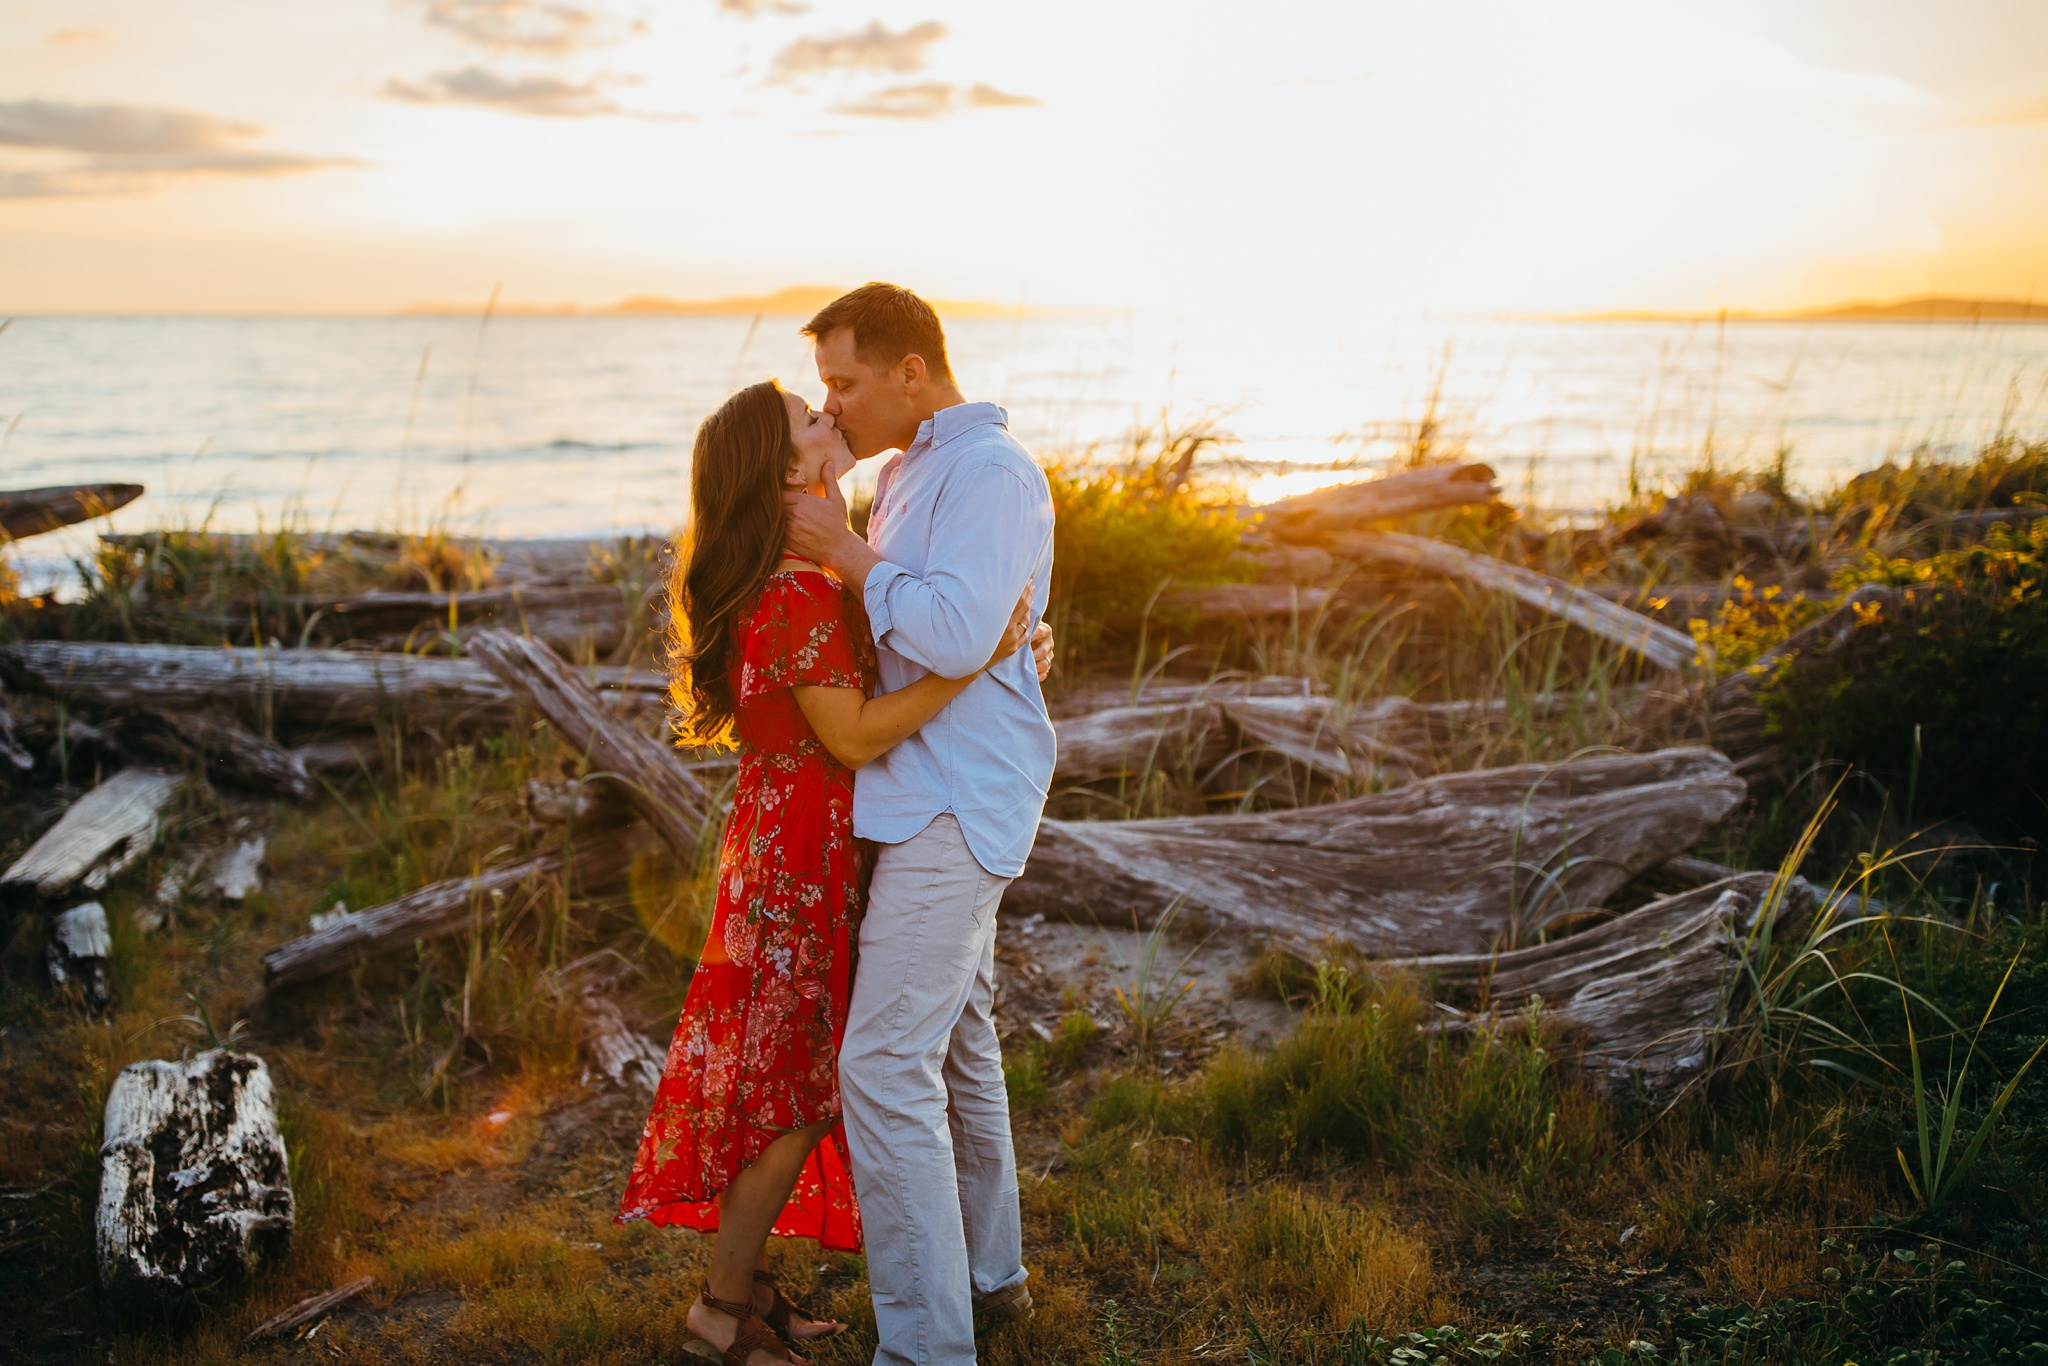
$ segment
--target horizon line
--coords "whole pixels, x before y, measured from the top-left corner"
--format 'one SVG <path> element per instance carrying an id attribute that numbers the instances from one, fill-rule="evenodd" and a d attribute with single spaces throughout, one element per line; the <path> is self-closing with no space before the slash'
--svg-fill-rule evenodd
<path id="1" fill-rule="evenodd" d="M 807 317 L 847 291 L 835 287 L 797 284 L 764 294 L 688 299 L 652 294 L 632 294 L 605 305 L 488 302 L 481 305 L 434 301 L 380 309 L 308 308 L 273 309 L 235 308 L 0 310 L 0 317 L 135 319 L 204 318 L 232 319 L 285 318 L 363 319 L 516 317 L 527 318 Z M 1855 299 L 1802 309 L 1721 308 L 1710 310 L 1613 309 L 1582 311 L 1452 309 L 1438 316 L 1502 322 L 1705 324 L 1709 323 L 2048 323 L 2048 303 L 2006 297 L 1924 294 L 1879 301 Z M 1095 307 L 1007 305 L 979 299 L 934 299 L 931 306 L 945 318 L 1075 318 L 1126 311 L 1126 306 Z"/>

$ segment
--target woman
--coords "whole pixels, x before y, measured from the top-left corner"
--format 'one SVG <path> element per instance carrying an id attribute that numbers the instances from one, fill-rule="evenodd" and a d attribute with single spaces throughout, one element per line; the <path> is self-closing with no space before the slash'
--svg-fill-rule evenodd
<path id="1" fill-rule="evenodd" d="M 711 924 L 617 1216 L 716 1231 L 709 1275 L 686 1319 L 692 1332 L 732 1366 L 802 1361 L 790 1344 L 837 1332 L 841 1325 L 807 1316 L 783 1296 L 766 1272 L 767 1235 L 813 1237 L 828 1249 L 859 1249 L 859 1215 L 845 1161 L 835 1061 L 844 1025 L 869 859 L 851 829 L 853 773 L 942 710 L 972 679 L 928 678 L 877 698 L 872 638 L 858 597 L 814 564 L 783 553 L 784 487 L 821 492 L 854 464 L 832 420 L 771 381 L 740 391 L 705 422 L 696 436 L 692 470 L 693 533 L 686 562 L 672 594 L 676 672 L 671 691 L 687 743 L 738 745 L 739 774 L 720 854 Z M 990 663 L 1013 652 L 1027 636 L 1028 589 Z"/>

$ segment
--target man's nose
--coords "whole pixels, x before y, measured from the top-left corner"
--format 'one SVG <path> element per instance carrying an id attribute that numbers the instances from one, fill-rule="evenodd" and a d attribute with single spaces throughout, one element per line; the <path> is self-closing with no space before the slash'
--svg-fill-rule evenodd
<path id="1" fill-rule="evenodd" d="M 828 391 L 823 407 L 824 412 L 836 420 L 841 411 L 841 405 L 836 392 Z"/>

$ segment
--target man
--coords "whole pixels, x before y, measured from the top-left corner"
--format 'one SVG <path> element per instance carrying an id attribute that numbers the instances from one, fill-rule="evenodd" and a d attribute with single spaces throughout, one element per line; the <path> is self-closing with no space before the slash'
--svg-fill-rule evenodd
<path id="1" fill-rule="evenodd" d="M 997 903 L 1032 847 L 1054 765 L 1054 738 L 1030 655 L 1022 650 L 999 662 L 919 731 L 856 775 L 854 832 L 881 845 L 867 907 L 840 1066 L 842 1104 L 865 1233 L 879 1339 L 875 1366 L 947 1366 L 974 1361 L 974 1323 L 1029 1313 L 1014 1155 L 993 1003 Z M 871 283 L 831 303 L 807 324 L 829 412 L 857 459 L 899 449 L 881 474 L 865 541 L 851 531 L 836 485 L 825 499 L 791 495 L 789 546 L 861 588 L 878 647 L 882 688 L 899 689 L 927 672 L 964 677 L 986 661 L 1027 584 L 1034 617 L 1044 614 L 1051 570 L 1053 516 L 1047 479 L 1008 431 L 1001 407 L 965 401 L 949 369 L 940 319 L 921 298 L 896 286 Z"/>

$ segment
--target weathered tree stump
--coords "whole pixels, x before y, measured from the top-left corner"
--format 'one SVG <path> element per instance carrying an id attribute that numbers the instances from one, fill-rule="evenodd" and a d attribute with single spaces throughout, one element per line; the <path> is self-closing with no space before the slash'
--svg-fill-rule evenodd
<path id="1" fill-rule="evenodd" d="M 111 998 L 108 964 L 111 947 L 108 920 L 103 906 L 96 900 L 67 910 L 54 918 L 45 956 L 52 984 L 60 989 L 75 983 L 92 1009 L 104 1011 Z"/>
<path id="2" fill-rule="evenodd" d="M 225 1277 L 247 1275 L 287 1251 L 294 1223 L 294 1203 L 269 1070 L 260 1057 L 214 1049 L 183 1062 L 138 1062 L 122 1070 L 107 1096 L 101 1152 L 102 1172 L 96 1222 L 97 1258 L 102 1282 L 118 1302 L 139 1307 L 171 1305 Z"/>
<path id="3" fill-rule="evenodd" d="M 97 892 L 150 849 L 161 814 L 182 782 L 182 776 L 131 767 L 113 775 L 74 802 L 54 825 L 0 877 L 0 888 L 18 894 L 28 892 L 50 901 L 76 891 Z"/>
<path id="4" fill-rule="evenodd" d="M 1329 940 L 1347 943 L 1376 956 L 1489 952 L 1532 942 L 1550 926 L 1598 907 L 1635 874 L 1686 849 L 1736 807 L 1746 788 L 1725 757 L 1704 748 L 1680 748 L 1648 754 L 1602 754 L 1555 764 L 1533 764 L 1432 777 L 1389 791 L 1328 805 L 1258 814 L 1112 822 L 1044 821 L 1027 867 L 1004 896 L 1006 911 L 1103 924 L 1148 926 L 1178 900 L 1195 919 L 1311 956 Z"/>

